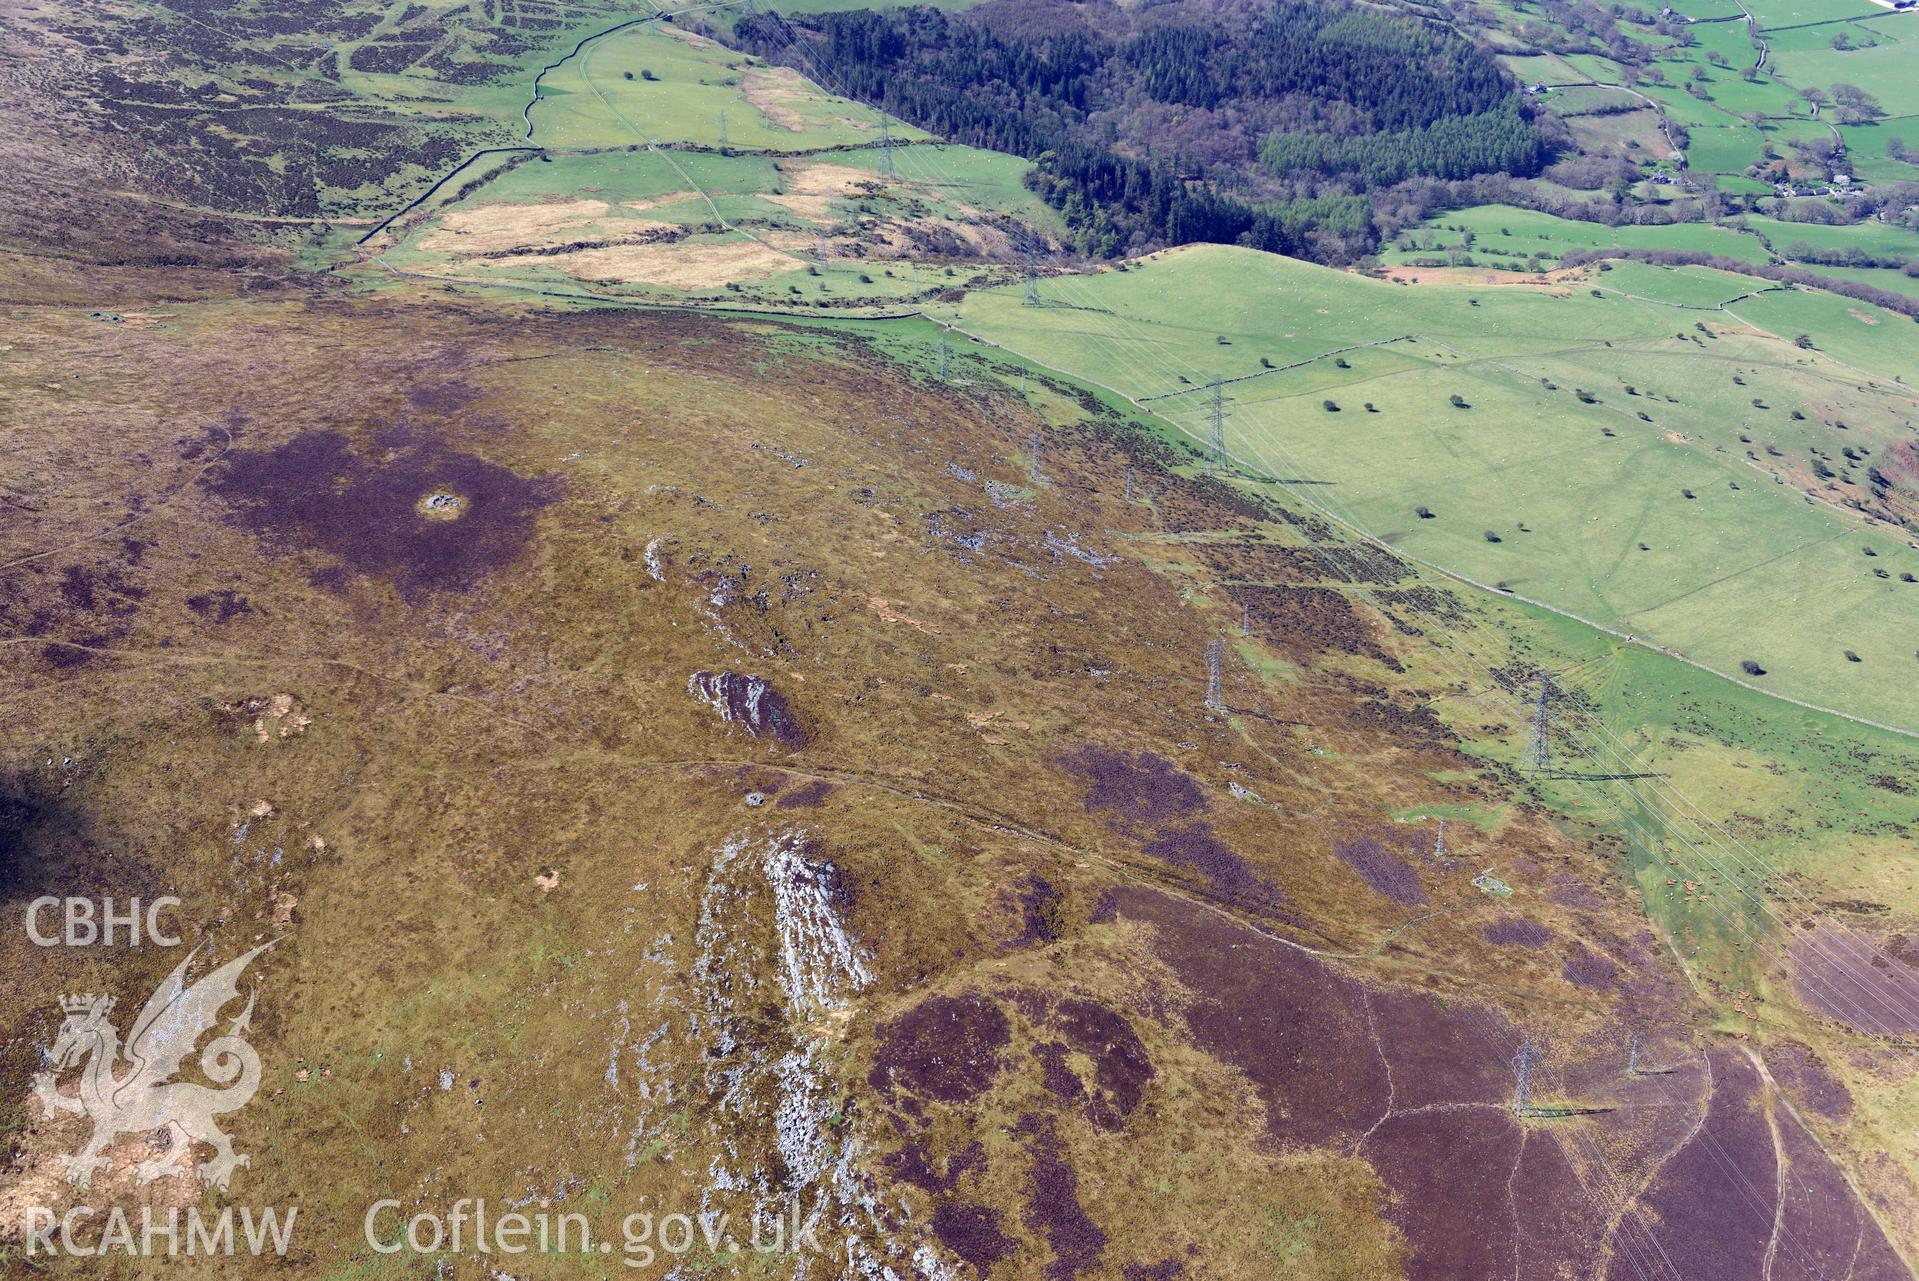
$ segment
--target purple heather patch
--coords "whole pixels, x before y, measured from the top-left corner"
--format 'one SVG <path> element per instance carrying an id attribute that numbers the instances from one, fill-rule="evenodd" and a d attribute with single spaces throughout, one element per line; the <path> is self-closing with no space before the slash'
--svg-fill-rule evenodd
<path id="1" fill-rule="evenodd" d="M 1209 823 L 1201 822 L 1185 828 L 1165 833 L 1142 846 L 1143 852 L 1170 865 L 1195 871 L 1204 877 L 1213 891 L 1228 899 L 1273 910 L 1284 910 L 1290 903 L 1279 887 L 1257 875 L 1244 860 L 1219 839 Z"/>
<path id="2" fill-rule="evenodd" d="M 1196 997 L 1183 1014 L 1195 1046 L 1243 1072 L 1266 1105 L 1268 1130 L 1275 1142 L 1310 1146 L 1352 1139 L 1378 1120 L 1388 1105 L 1392 1087 L 1364 1016 L 1364 989 L 1316 958 L 1262 936 L 1247 927 L 1155 890 L 1127 885 L 1113 891 L 1115 914 L 1156 927 L 1156 952 Z"/>
<path id="3" fill-rule="evenodd" d="M 1358 873 L 1372 889 L 1400 904 L 1409 906 L 1427 903 L 1427 898 L 1416 872 L 1402 859 L 1371 837 L 1362 837 L 1356 840 L 1338 843 L 1335 847 L 1335 854 Z"/>
<path id="4" fill-rule="evenodd" d="M 1154 1263 L 1127 1263 L 1122 1269 L 1122 1281 L 1175 1281 L 1186 1274 L 1184 1261 L 1173 1256 Z"/>
<path id="5" fill-rule="evenodd" d="M 1787 1158 L 1780 1219 L 1769 1276 L 1775 1281 L 1821 1281 L 1842 1276 L 1850 1281 L 1910 1281 L 1911 1273 L 1904 1267 L 1871 1214 L 1863 1207 L 1842 1174 L 1813 1136 L 1788 1114 L 1778 1115 L 1782 1148 Z"/>
<path id="6" fill-rule="evenodd" d="M 1109 812 L 1122 822 L 1134 824 L 1156 824 L 1204 810 L 1208 803 L 1198 784 L 1171 761 L 1150 751 L 1133 754 L 1085 745 L 1060 757 L 1056 763 L 1085 782 L 1084 802 L 1088 810 Z"/>
<path id="7" fill-rule="evenodd" d="M 1050 1119 L 1027 1114 L 1015 1128 L 1015 1133 L 1027 1136 L 1031 1167 L 1031 1180 L 1023 1222 L 1046 1239 L 1054 1255 L 1043 1272 L 1049 1281 L 1073 1281 L 1082 1271 L 1095 1267 L 1106 1249 L 1107 1235 L 1089 1216 L 1077 1197 L 1078 1174 L 1064 1156 Z"/>
<path id="8" fill-rule="evenodd" d="M 1535 922 L 1521 918 L 1508 918 L 1486 925 L 1480 934 L 1487 943 L 1497 946 L 1535 948 L 1543 946 L 1553 939 L 1551 931 Z"/>
<path id="9" fill-rule="evenodd" d="M 998 1212 L 990 1207 L 960 1202 L 941 1202 L 934 1211 L 930 1221 L 934 1234 L 946 1248 L 984 1275 L 1014 1248 L 1014 1243 L 1002 1229 Z"/>
<path id="10" fill-rule="evenodd" d="M 184 602 L 188 609 L 203 618 L 212 618 L 216 623 L 225 624 L 237 615 L 253 612 L 247 597 L 231 590 L 222 589 L 208 593 L 187 597 Z"/>
<path id="11" fill-rule="evenodd" d="M 820 806 L 833 790 L 833 785 L 823 780 L 815 780 L 780 796 L 775 803 L 775 808 L 808 808 Z"/>
<path id="12" fill-rule="evenodd" d="M 389 579 L 408 600 L 434 592 L 468 588 L 519 555 L 532 542 L 535 513 L 555 496 L 552 483 L 520 477 L 508 469 L 403 428 L 377 435 L 369 449 L 356 449 L 344 433 L 326 430 L 307 431 L 270 450 L 232 453 L 209 483 L 210 491 L 229 505 L 232 519 L 253 531 L 269 549 L 282 555 L 311 549 L 327 554 L 358 575 Z M 463 501 L 458 519 L 433 521 L 421 515 L 416 504 L 435 491 L 454 493 Z"/>
<path id="13" fill-rule="evenodd" d="M 980 992 L 969 992 L 956 996 L 932 995 L 878 1030 L 880 1043 L 868 1081 L 874 1090 L 889 1097 L 897 1087 L 945 1103 L 962 1103 L 972 1100 L 991 1087 L 1001 1068 L 1000 1052 L 1010 1043 L 1011 1031 L 1007 1016 L 991 998 Z"/>
<path id="14" fill-rule="evenodd" d="M 1071 997 L 1057 1004 L 1054 1026 L 1065 1035 L 1067 1042 L 1095 1063 L 1094 1089 L 1088 1103 L 1088 1117 L 1098 1129 L 1117 1130 L 1140 1103 L 1146 1083 L 1154 1077 L 1154 1069 L 1144 1045 L 1125 1017 L 1095 1001 Z"/>
<path id="15" fill-rule="evenodd" d="M 1580 988 L 1592 990 L 1605 990 L 1612 987 L 1617 977 L 1617 967 L 1610 959 L 1581 945 L 1564 963 L 1562 974 L 1567 981 Z"/>
<path id="16" fill-rule="evenodd" d="M 1830 1119 L 1843 1121 L 1850 1116 L 1853 1104 L 1848 1088 L 1831 1073 L 1809 1047 L 1797 1041 L 1784 1041 L 1766 1048 L 1764 1058 L 1773 1075 L 1795 1100 Z"/>
<path id="17" fill-rule="evenodd" d="M 1081 1082 L 1066 1062 L 1067 1046 L 1059 1042 L 1047 1042 L 1036 1047 L 1035 1052 L 1042 1066 L 1042 1082 L 1046 1089 L 1055 1096 L 1068 1101 L 1080 1101 L 1084 1096 L 1084 1090 Z"/>
<path id="18" fill-rule="evenodd" d="M 1014 947 L 1055 942 L 1059 936 L 1055 915 L 1056 908 L 1063 900 L 1063 895 L 1049 882 L 1037 875 L 1031 875 L 1022 883 L 1017 899 L 1021 915 L 1021 932 L 1009 945 Z"/>
<path id="19" fill-rule="evenodd" d="M 1772 1134 L 1761 1108 L 1760 1080 L 1742 1054 L 1715 1051 L 1711 1056 L 1713 1088 L 1706 1117 L 1695 1134 L 1669 1159 L 1645 1195 L 1647 1231 L 1679 1276 L 1705 1278 L 1761 1278 L 1768 1245 L 1774 1236 L 1776 1165 Z M 1614 1256 L 1608 1281 L 1630 1279 L 1639 1265 L 1624 1253 Z"/>

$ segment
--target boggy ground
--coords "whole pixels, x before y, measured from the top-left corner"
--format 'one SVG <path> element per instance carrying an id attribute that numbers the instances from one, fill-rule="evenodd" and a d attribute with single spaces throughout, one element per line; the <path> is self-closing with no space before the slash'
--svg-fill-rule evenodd
<path id="1" fill-rule="evenodd" d="M 826 1256 L 780 1266 L 796 1276 L 1535 1278 L 1660 1275 L 1907 1276 L 1877 1224 L 1903 1207 L 1860 1201 L 1820 1144 L 1845 1109 L 1805 1046 L 1760 1059 L 1706 1030 L 1685 980 L 1634 910 L 1619 865 L 1566 835 L 1455 742 L 1403 674 L 1419 640 L 1385 625 L 1324 569 L 1325 531 L 1174 468 L 1181 456 L 1062 385 L 1020 402 L 990 366 L 964 357 L 944 386 L 835 331 L 667 316 L 509 312 L 403 291 L 375 300 L 280 296 L 178 303 L 138 324 L 97 321 L 83 304 L 16 308 L 8 335 L 0 606 L 4 610 L 0 843 L 8 917 L 37 894 L 179 895 L 181 934 L 224 960 L 270 936 L 252 1025 L 267 1083 L 229 1126 L 251 1161 L 224 1198 L 303 1207 L 293 1253 L 305 1274 L 431 1275 L 434 1260 L 376 1257 L 359 1232 L 370 1201 L 444 1210 L 461 1196 L 579 1211 L 615 1242 L 626 1214 L 824 1207 Z M 46 1173 L 72 1132 L 42 1125 L 28 1085 L 69 991 L 115 992 L 131 1008 L 178 960 L 169 950 L 38 949 L 7 930 L 0 1093 L 14 1146 L 0 1200 L 77 1196 Z M 175 1203 L 198 1193 L 182 1172 L 140 1189 L 106 1178 L 91 1197 Z M 720 1241 L 686 1261 L 708 1274 L 760 1275 L 769 1265 Z M 519 1256 L 514 1277 L 617 1274 L 576 1257 Z M 1240 626 L 1223 659 L 1219 708 L 1207 708 L 1207 640 Z M 1437 831 L 1391 815 L 1451 808 L 1498 817 Z M 181 1276 L 267 1272 L 268 1264 L 177 1260 Z M 67 1274 L 134 1274 L 139 1263 L 63 1262 Z M 1515 1116 L 1516 1062 L 1530 1060 L 1530 1112 Z M 1492 865 L 1515 891 L 1500 899 L 1470 883 Z"/>

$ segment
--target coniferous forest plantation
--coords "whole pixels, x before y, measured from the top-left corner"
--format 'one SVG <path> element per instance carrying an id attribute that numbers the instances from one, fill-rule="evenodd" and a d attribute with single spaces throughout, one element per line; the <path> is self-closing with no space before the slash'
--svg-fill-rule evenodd
<path id="1" fill-rule="evenodd" d="M 978 19 L 927 8 L 833 12 L 788 20 L 771 13 L 744 17 L 734 29 L 746 49 L 815 74 L 858 98 L 944 137 L 1031 158 L 1033 189 L 1063 213 L 1084 252 L 1108 258 L 1154 246 L 1200 241 L 1235 244 L 1335 263 L 1348 262 L 1377 246 L 1374 193 L 1390 196 L 1409 179 L 1460 180 L 1488 174 L 1534 175 L 1553 157 L 1553 145 L 1535 122 L 1510 76 L 1484 51 L 1439 27 L 1385 11 L 1296 0 L 1219 10 L 1175 4 L 1135 10 L 1047 0 L 1020 0 Z"/>

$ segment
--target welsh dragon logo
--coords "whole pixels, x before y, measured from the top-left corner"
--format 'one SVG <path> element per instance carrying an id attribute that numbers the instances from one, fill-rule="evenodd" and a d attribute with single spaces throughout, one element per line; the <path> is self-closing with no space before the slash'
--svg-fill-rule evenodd
<path id="1" fill-rule="evenodd" d="M 189 986 L 184 975 L 201 949 L 195 949 L 154 992 L 129 1031 L 124 1047 L 110 1017 L 116 1000 L 109 996 L 71 996 L 60 999 L 66 1016 L 49 1055 L 56 1069 L 35 1075 L 34 1088 L 49 1119 L 58 1111 L 88 1116 L 95 1124 L 91 1138 L 80 1152 L 60 1158 L 68 1180 L 86 1189 L 95 1171 L 111 1168 L 105 1152 L 121 1134 L 168 1130 L 175 1144 L 184 1139 L 212 1146 L 215 1159 L 197 1166 L 198 1176 L 208 1184 L 225 1190 L 234 1170 L 251 1162 L 214 1123 L 214 1117 L 242 1108 L 256 1092 L 261 1078 L 260 1059 L 243 1035 L 249 1030 L 255 995 L 225 1032 L 206 1044 L 199 1057 L 200 1068 L 218 1088 L 171 1080 L 201 1037 L 216 1026 L 221 1008 L 238 997 L 241 973 L 272 941 L 238 957 Z M 136 1180 L 143 1185 L 174 1168 L 177 1152 L 170 1144 L 163 1155 L 136 1165 Z M 59 1094 L 56 1083 L 59 1072 L 82 1067 L 77 1098 Z"/>

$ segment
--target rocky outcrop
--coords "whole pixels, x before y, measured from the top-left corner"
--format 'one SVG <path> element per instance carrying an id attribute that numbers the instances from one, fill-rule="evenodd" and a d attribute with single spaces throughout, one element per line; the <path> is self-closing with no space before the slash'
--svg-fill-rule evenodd
<path id="1" fill-rule="evenodd" d="M 730 672 L 714 672 L 702 670 L 694 673 L 688 680 L 688 693 L 714 708 L 725 722 L 741 726 L 754 738 L 773 738 L 787 747 L 803 747 L 808 737 L 793 715 L 785 699 L 770 683 L 760 676 Z"/>

